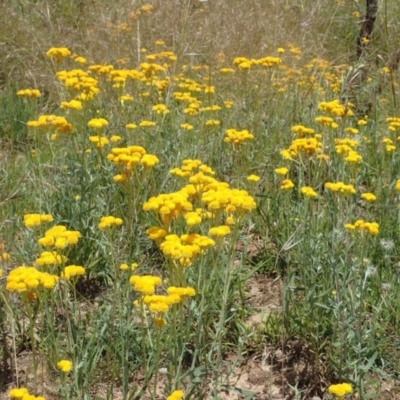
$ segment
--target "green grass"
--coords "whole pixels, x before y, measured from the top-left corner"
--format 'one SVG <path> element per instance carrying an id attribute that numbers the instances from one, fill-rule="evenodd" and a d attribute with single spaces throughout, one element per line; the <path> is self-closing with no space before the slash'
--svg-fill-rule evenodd
<path id="1" fill-rule="evenodd" d="M 373 35 L 361 60 L 355 60 L 355 43 L 364 5 L 348 1 L 271 1 L 229 7 L 223 2 L 152 2 L 152 8 L 140 3 L 123 2 L 120 8 L 101 1 L 34 2 L 17 0 L 1 6 L 9 15 L 0 29 L 0 40 L 8 46 L 8 62 L 0 61 L 2 76 L 0 130 L 0 268 L 0 334 L 4 345 L 0 350 L 0 359 L 10 378 L 0 381 L 2 395 L 17 387 L 25 387 L 36 396 L 61 399 L 164 398 L 181 389 L 186 399 L 220 398 L 235 369 L 254 355 L 261 357 L 265 346 L 280 357 L 271 356 L 271 363 L 279 365 L 282 388 L 300 398 L 324 394 L 330 384 L 348 382 L 362 400 L 379 394 L 379 383 L 385 379 L 396 379 L 399 373 L 397 339 L 400 318 L 399 287 L 399 195 L 400 163 L 397 134 L 397 113 L 399 70 L 387 68 L 397 47 L 394 38 L 399 28 L 396 1 L 385 1 L 380 10 Z M 281 283 L 280 308 L 257 326 L 249 325 L 249 316 L 255 311 L 246 299 L 254 272 Z M 57 276 L 50 288 L 37 287 L 32 274 L 27 287 L 10 284 L 19 266 L 31 266 Z M 79 241 L 46 247 L 37 241 L 55 224 L 80 233 Z M 127 146 L 139 146 L 158 158 L 154 166 L 147 166 L 140 153 L 130 169 L 112 161 Z M 158 281 L 154 293 L 165 296 L 169 287 L 191 287 L 196 295 L 164 298 L 144 297 L 152 293 L 149 277 L 140 288 L 133 277 L 152 275 Z M 52 214 L 53 221 L 31 227 L 24 225 L 24 214 Z M 56 251 L 68 260 L 43 266 L 38 258 L 44 250 Z M 66 46 L 72 53 L 58 60 L 45 56 L 50 47 Z M 284 372 L 305 362 L 310 369 L 295 381 Z M 121 217 L 122 223 L 104 230 L 98 227 L 103 216 Z M 227 129 L 253 135 L 235 144 L 227 140 Z M 40 99 L 17 95 L 18 89 L 37 88 L 42 92 Z M 85 274 L 67 279 L 65 266 L 84 266 Z M 61 103 L 83 97 L 81 109 L 68 109 Z M 331 191 L 326 183 L 346 183 L 348 193 Z M 71 371 L 64 373 L 56 368 L 61 359 L 73 361 Z M 109 123 L 101 128 L 91 128 L 89 121 L 102 117 Z M 192 168 L 186 178 L 170 171 L 177 167 L 184 176 L 184 159 Z M 230 233 L 220 238 L 212 229 L 229 225 Z M 149 238 L 151 226 L 166 230 L 160 237 Z M 372 192 L 377 200 L 369 203 L 361 195 Z M 104 147 L 96 147 L 95 139 L 108 138 Z M 121 183 L 114 177 L 128 172 L 128 179 Z M 156 113 L 158 104 L 166 105 L 168 112 Z M 77 55 L 87 58 L 84 65 L 74 61 Z M 190 223 L 195 210 L 202 221 Z M 153 127 L 140 126 L 143 121 L 155 122 Z M 246 179 L 253 174 L 261 178 L 256 182 Z M 203 235 L 203 242 L 186 234 Z M 254 255 L 255 242 L 264 244 Z M 42 115 L 53 115 L 44 125 Z M 275 169 L 288 168 L 282 176 Z M 61 70 L 67 79 L 56 77 Z"/>

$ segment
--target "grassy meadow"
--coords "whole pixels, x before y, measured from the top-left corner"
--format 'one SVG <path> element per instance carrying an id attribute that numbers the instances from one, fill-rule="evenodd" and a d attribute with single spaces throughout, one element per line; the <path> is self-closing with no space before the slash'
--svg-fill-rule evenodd
<path id="1" fill-rule="evenodd" d="M 372 34 L 361 38 L 362 54 L 357 57 L 357 40 L 366 11 L 365 0 L 119 0 L 8 0 L 0 3 L 0 392 L 0 399 L 34 400 L 145 399 L 399 399 L 400 351 L 400 137 L 399 86 L 400 4 L 395 0 L 381 0 Z"/>

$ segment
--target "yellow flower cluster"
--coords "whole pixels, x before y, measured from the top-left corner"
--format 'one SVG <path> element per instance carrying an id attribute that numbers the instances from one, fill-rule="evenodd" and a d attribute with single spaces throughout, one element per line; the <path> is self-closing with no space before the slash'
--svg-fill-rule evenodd
<path id="1" fill-rule="evenodd" d="M 43 115 L 39 116 L 38 120 L 32 120 L 27 122 L 27 126 L 34 128 L 40 128 L 49 129 L 54 128 L 57 133 L 67 133 L 72 131 L 73 127 L 66 119 L 66 118 L 62 116 L 50 115 Z"/>
<path id="2" fill-rule="evenodd" d="M 151 295 L 155 293 L 155 287 L 161 284 L 161 278 L 157 276 L 147 275 L 142 276 L 134 275 L 130 277 L 130 284 L 133 286 L 134 290 L 142 295 Z"/>
<path id="3" fill-rule="evenodd" d="M 171 113 L 170 112 L 165 104 L 157 104 L 152 107 L 152 110 L 156 112 L 156 114 L 161 114 L 165 115 L 169 113 Z"/>
<path id="4" fill-rule="evenodd" d="M 55 48 L 57 47 L 52 47 L 46 52 L 47 57 L 51 58 L 57 61 L 59 61 L 71 55 L 71 51 L 67 48 L 63 47 Z"/>
<path id="5" fill-rule="evenodd" d="M 254 139 L 254 135 L 247 130 L 243 130 L 239 131 L 235 129 L 227 129 L 226 132 L 226 137 L 224 138 L 224 142 L 228 143 L 232 143 L 236 145 L 239 145 L 246 141 Z"/>
<path id="6" fill-rule="evenodd" d="M 296 134 L 299 138 L 305 137 L 311 135 L 313 135 L 315 131 L 311 128 L 308 128 L 302 125 L 296 125 L 291 128 L 292 132 Z"/>
<path id="7" fill-rule="evenodd" d="M 334 183 L 332 182 L 328 182 L 325 184 L 325 188 L 333 192 L 337 192 L 343 194 L 353 194 L 357 193 L 353 185 L 349 184 L 345 184 L 342 182 L 338 182 Z"/>
<path id="8" fill-rule="evenodd" d="M 107 137 L 101 136 L 89 136 L 89 141 L 94 144 L 97 148 L 102 148 L 107 145 L 109 144 L 109 140 Z"/>
<path id="9" fill-rule="evenodd" d="M 25 90 L 20 90 L 17 92 L 17 96 L 23 97 L 36 98 L 41 97 L 41 92 L 37 89 L 23 89 Z"/>
<path id="10" fill-rule="evenodd" d="M 377 200 L 377 198 L 373 193 L 367 192 L 365 194 L 364 192 L 361 196 L 362 199 L 368 202 L 373 202 Z"/>
<path id="11" fill-rule="evenodd" d="M 314 190 L 312 187 L 306 186 L 301 188 L 301 192 L 305 197 L 310 198 L 317 198 L 318 196 L 318 195 Z"/>
<path id="12" fill-rule="evenodd" d="M 360 230 L 368 232 L 373 235 L 378 235 L 379 233 L 379 224 L 376 222 L 367 222 L 363 220 L 359 219 L 361 220 L 357 220 L 354 224 L 345 224 L 345 228 L 349 230 Z"/>
<path id="13" fill-rule="evenodd" d="M 71 100 L 68 106 L 64 105 L 65 108 L 72 108 L 78 110 L 81 108 L 76 101 L 85 101 L 93 99 L 100 91 L 97 79 L 89 76 L 89 72 L 84 71 L 80 69 L 74 69 L 67 71 L 63 70 L 56 73 L 57 77 L 63 84 L 68 91 L 72 91 L 73 90 L 79 92 L 75 99 Z"/>
<path id="14" fill-rule="evenodd" d="M 79 111 L 82 110 L 83 106 L 81 101 L 79 100 L 72 100 L 70 101 L 65 101 L 61 102 L 60 108 L 65 109 L 71 109 Z"/>
<path id="15" fill-rule="evenodd" d="M 181 390 L 176 390 L 172 392 L 170 396 L 167 397 L 167 400 L 182 400 L 184 396 L 184 392 Z"/>
<path id="16" fill-rule="evenodd" d="M 53 217 L 49 214 L 25 214 L 24 217 L 24 225 L 29 228 L 41 225 L 41 223 L 46 222 L 51 222 L 53 221 Z"/>
<path id="17" fill-rule="evenodd" d="M 315 118 L 315 122 L 316 122 L 322 125 L 330 127 L 335 129 L 338 128 L 338 124 L 335 122 L 334 122 L 333 118 L 324 116 L 320 116 Z"/>
<path id="18" fill-rule="evenodd" d="M 102 218 L 101 216 L 100 222 L 98 225 L 99 229 L 104 229 L 122 225 L 123 221 L 121 218 L 117 218 L 112 216 L 103 216 Z"/>
<path id="19" fill-rule="evenodd" d="M 167 293 L 172 296 L 173 295 L 178 295 L 181 299 L 182 300 L 188 297 L 192 297 L 196 295 L 196 292 L 194 288 L 190 287 L 179 287 L 171 286 L 167 288 Z"/>
<path id="20" fill-rule="evenodd" d="M 230 227 L 225 225 L 221 225 L 223 226 L 214 227 L 209 230 L 209 234 L 212 236 L 219 237 L 223 237 L 230 234 L 231 232 Z"/>
<path id="21" fill-rule="evenodd" d="M 328 392 L 334 396 L 339 399 L 343 399 L 347 394 L 352 394 L 353 390 L 351 385 L 347 383 L 342 383 L 340 384 L 330 385 L 328 389 Z"/>
<path id="22" fill-rule="evenodd" d="M 107 159 L 122 168 L 121 174 L 114 175 L 114 181 L 119 183 L 123 182 L 128 179 L 130 175 L 132 170 L 139 164 L 146 168 L 150 168 L 154 166 L 160 162 L 157 156 L 151 154 L 147 154 L 146 150 L 140 146 L 130 146 L 122 148 L 113 148 L 110 154 L 107 155 Z"/>
<path id="23" fill-rule="evenodd" d="M 77 244 L 80 237 L 81 237 L 81 233 L 78 231 L 73 231 L 67 230 L 66 226 L 60 225 L 56 225 L 50 229 L 45 232 L 45 236 L 40 238 L 38 241 L 38 244 L 45 247 L 51 247 L 53 246 L 59 249 L 62 249 L 68 246 Z"/>
<path id="24" fill-rule="evenodd" d="M 388 129 L 393 132 L 400 128 L 400 118 L 396 117 L 389 117 L 386 119 L 386 123 L 387 121 L 389 125 Z"/>
<path id="25" fill-rule="evenodd" d="M 343 139 L 339 139 L 337 138 L 334 140 L 336 153 L 337 153 L 344 156 L 345 161 L 349 163 L 358 163 L 362 161 L 362 156 L 357 152 L 353 149 L 359 145 L 359 142 L 355 140 L 347 138 Z"/>
<path id="26" fill-rule="evenodd" d="M 39 258 L 36 259 L 36 264 L 40 266 L 47 265 L 58 265 L 64 263 L 68 259 L 64 256 L 60 255 L 55 252 L 53 252 L 45 251 L 40 254 Z"/>
<path id="27" fill-rule="evenodd" d="M 175 234 L 172 234 L 165 236 L 164 241 L 160 244 L 160 248 L 164 255 L 174 260 L 178 260 L 181 265 L 185 266 L 189 266 L 196 257 L 204 253 L 204 250 L 214 246 L 215 242 L 209 237 L 198 234 L 184 234 L 180 236 Z"/>
<path id="28" fill-rule="evenodd" d="M 312 137 L 310 138 L 301 138 L 293 140 L 289 148 L 284 150 L 280 152 L 281 156 L 285 159 L 290 159 L 304 153 L 308 156 L 312 156 L 315 153 L 322 153 L 322 142 L 319 141 L 317 137 Z"/>
<path id="29" fill-rule="evenodd" d="M 54 287 L 59 279 L 58 276 L 43 272 L 38 271 L 36 268 L 32 267 L 20 266 L 11 271 L 7 277 L 6 289 L 10 291 L 21 292 L 33 292 L 38 290 L 42 288 L 50 289 Z"/>
<path id="30" fill-rule="evenodd" d="M 29 392 L 27 388 L 14 388 L 9 391 L 9 396 L 11 399 L 20 400 L 45 400 L 45 398 L 41 396 L 37 396 L 29 394 Z"/>
<path id="31" fill-rule="evenodd" d="M 107 120 L 103 118 L 94 118 L 90 120 L 89 121 L 87 125 L 88 127 L 97 129 L 101 129 L 105 127 L 109 124 Z"/>
<path id="32" fill-rule="evenodd" d="M 61 372 L 66 373 L 70 372 L 72 368 L 73 364 L 70 360 L 59 360 L 61 361 L 57 362 L 57 367 Z"/>
<path id="33" fill-rule="evenodd" d="M 178 220 L 181 215 L 189 228 L 200 224 L 203 220 L 207 219 L 213 222 L 217 214 L 220 218 L 226 213 L 225 225 L 208 228 L 210 235 L 222 237 L 230 233 L 229 225 L 235 223 L 234 214 L 241 215 L 250 211 L 256 207 L 255 201 L 245 190 L 231 189 L 227 183 L 220 182 L 213 177 L 215 173 L 209 166 L 202 164 L 200 160 L 193 160 L 189 159 L 183 161 L 183 166 L 171 170 L 173 174 L 187 179 L 190 183 L 177 192 L 165 194 L 150 198 L 143 206 L 143 210 L 156 212 L 158 218 L 163 227 L 152 227 L 146 231 L 149 237 L 158 242 L 161 250 L 166 257 L 178 261 L 180 265 L 187 266 L 206 249 L 215 245 L 214 239 L 198 234 L 189 234 L 179 235 L 170 233 L 172 220 Z M 195 207 L 196 203 L 203 207 Z"/>
<path id="34" fill-rule="evenodd" d="M 233 60 L 233 64 L 239 67 L 240 69 L 245 70 L 249 69 L 253 66 L 257 66 L 260 65 L 266 67 L 270 67 L 279 65 L 281 62 L 281 58 L 273 56 L 267 56 L 259 59 L 248 59 L 245 57 L 237 57 Z"/>
<path id="35" fill-rule="evenodd" d="M 319 104 L 318 109 L 330 113 L 335 116 L 340 117 L 353 116 L 354 114 L 351 108 L 354 104 L 349 103 L 346 105 L 341 104 L 339 100 L 336 99 L 329 102 L 324 101 Z"/>
<path id="36" fill-rule="evenodd" d="M 165 296 L 167 295 L 147 295 L 143 297 L 142 302 L 146 305 L 150 312 L 158 314 L 165 314 L 173 304 L 178 304 L 181 300 L 179 295 L 175 294 Z M 161 315 L 157 315 L 158 318 Z"/>
<path id="37" fill-rule="evenodd" d="M 289 179 L 284 179 L 282 182 L 282 183 L 280 187 L 281 190 L 289 190 L 293 188 L 294 187 L 294 183 Z"/>
<path id="38" fill-rule="evenodd" d="M 72 277 L 84 275 L 85 273 L 85 269 L 81 266 L 71 265 L 65 267 L 63 272 L 61 273 L 61 277 L 67 280 L 68 280 Z"/>

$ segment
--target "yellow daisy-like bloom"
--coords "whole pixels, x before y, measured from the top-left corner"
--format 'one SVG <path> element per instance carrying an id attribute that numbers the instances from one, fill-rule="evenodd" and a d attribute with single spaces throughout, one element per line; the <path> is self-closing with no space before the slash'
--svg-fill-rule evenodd
<path id="1" fill-rule="evenodd" d="M 109 124 L 107 120 L 102 118 L 94 118 L 89 121 L 87 125 L 91 128 L 101 129 L 104 127 L 108 126 L 108 124 Z"/>
<path id="2" fill-rule="evenodd" d="M 250 182 L 258 182 L 260 179 L 260 177 L 256 175 L 252 174 L 251 175 L 247 177 L 247 180 Z"/>
<path id="3" fill-rule="evenodd" d="M 362 199 L 368 202 L 373 202 L 377 200 L 377 198 L 373 193 L 367 192 L 369 193 L 363 193 L 361 196 Z"/>
<path id="4" fill-rule="evenodd" d="M 81 266 L 71 265 L 65 267 L 63 272 L 61 273 L 61 277 L 62 277 L 67 280 L 69 280 L 71 277 L 84 275 L 85 273 L 85 269 Z"/>
<path id="5" fill-rule="evenodd" d="M 277 168 L 273 171 L 278 175 L 281 176 L 285 176 L 288 172 L 289 171 L 288 168 L 284 167 L 280 167 L 282 168 Z"/>
<path id="6" fill-rule="evenodd" d="M 44 215 L 38 214 L 28 214 L 24 215 L 24 222 L 25 226 L 31 228 L 39 225 L 43 222 L 51 222 L 53 221 L 53 217 L 49 214 L 42 214 Z"/>
<path id="7" fill-rule="evenodd" d="M 58 61 L 71 55 L 71 51 L 67 48 L 63 47 L 58 48 L 52 47 L 46 52 L 47 57 L 51 58 L 57 61 Z"/>
<path id="8" fill-rule="evenodd" d="M 314 189 L 308 186 L 301 188 L 301 193 L 305 195 L 308 198 L 314 198 L 318 197 L 318 195 L 314 190 Z"/>
<path id="9" fill-rule="evenodd" d="M 24 398 L 22 397 L 29 394 L 29 393 L 27 388 L 13 388 L 15 389 L 11 389 L 9 393 L 10 398 L 15 399 L 19 399 L 17 400 Z"/>
<path id="10" fill-rule="evenodd" d="M 396 181 L 395 189 L 398 191 L 400 191 L 400 179 Z"/>
<path id="11" fill-rule="evenodd" d="M 118 226 L 122 225 L 123 221 L 121 218 L 117 218 L 112 216 L 103 216 L 105 217 L 101 217 L 100 222 L 98 225 L 99 229 L 104 229 L 109 228 L 114 226 Z"/>
<path id="12" fill-rule="evenodd" d="M 229 226 L 223 225 L 222 226 L 214 227 L 209 230 L 209 234 L 213 236 L 222 237 L 223 237 L 231 233 Z"/>
<path id="13" fill-rule="evenodd" d="M 283 180 L 281 185 L 280 188 L 282 190 L 289 190 L 293 188 L 294 187 L 294 183 L 290 180 L 288 179 L 284 179 L 286 180 Z"/>
<path id="14" fill-rule="evenodd" d="M 346 383 L 342 383 L 340 384 L 330 385 L 328 389 L 328 392 L 334 396 L 339 399 L 343 399 L 345 395 L 352 393 L 353 391 L 352 387 L 350 384 Z"/>
<path id="15" fill-rule="evenodd" d="M 167 400 L 182 400 L 184 395 L 184 392 L 181 390 L 176 390 L 172 392 L 170 396 L 167 397 Z"/>
<path id="16" fill-rule="evenodd" d="M 71 361 L 67 360 L 60 360 L 57 364 L 57 368 L 64 373 L 67 373 L 71 371 L 73 364 Z"/>
<path id="17" fill-rule="evenodd" d="M 17 96 L 23 97 L 36 98 L 41 97 L 41 92 L 37 89 L 23 89 L 25 90 L 20 90 L 17 92 Z"/>

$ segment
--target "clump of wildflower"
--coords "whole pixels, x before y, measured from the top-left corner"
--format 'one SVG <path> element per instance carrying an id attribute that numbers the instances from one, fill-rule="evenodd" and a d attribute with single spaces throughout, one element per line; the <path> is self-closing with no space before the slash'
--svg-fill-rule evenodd
<path id="1" fill-rule="evenodd" d="M 65 101 L 61 102 L 61 106 L 59 106 L 63 109 L 71 109 L 79 111 L 82 110 L 83 106 L 81 101 L 77 100 L 73 100 L 69 101 Z"/>
<path id="2" fill-rule="evenodd" d="M 169 113 L 171 113 L 165 104 L 157 104 L 152 107 L 152 110 L 155 111 L 156 114 L 161 114 L 165 115 Z"/>
<path id="3" fill-rule="evenodd" d="M 42 272 L 33 267 L 20 266 L 14 269 L 8 274 L 7 279 L 6 289 L 13 292 L 35 292 L 40 289 L 43 288 L 49 289 L 54 287 L 58 281 L 58 276 L 49 274 L 45 272 Z"/>
<path id="4" fill-rule="evenodd" d="M 105 127 L 109 124 L 107 120 L 103 118 L 94 118 L 89 121 L 87 125 L 88 125 L 88 127 L 97 129 L 101 129 Z"/>
<path id="5" fill-rule="evenodd" d="M 54 252 L 45 251 L 40 254 L 39 258 L 37 258 L 35 262 L 38 266 L 49 265 L 59 265 L 67 261 L 67 258 L 53 251 Z"/>
<path id="6" fill-rule="evenodd" d="M 63 47 L 55 48 L 57 47 L 51 47 L 46 53 L 47 57 L 51 58 L 57 61 L 59 61 L 71 55 L 71 51 L 67 48 Z"/>
<path id="7" fill-rule="evenodd" d="M 51 222 L 53 221 L 53 217 L 49 214 L 25 214 L 24 217 L 24 222 L 25 226 L 30 228 L 33 227 L 41 225 L 41 223 L 46 222 Z"/>
<path id="8" fill-rule="evenodd" d="M 102 218 L 101 216 L 100 222 L 98 225 L 99 229 L 103 229 L 110 228 L 115 226 L 119 226 L 123 224 L 123 220 L 121 218 L 117 218 L 112 216 L 103 216 Z"/>
<path id="9" fill-rule="evenodd" d="M 332 182 L 328 182 L 325 184 L 325 188 L 330 191 L 339 193 L 344 194 L 353 194 L 357 193 L 353 185 L 349 184 L 345 184 L 342 182 L 338 182 L 334 183 Z"/>
<path id="10" fill-rule="evenodd" d="M 377 198 L 373 193 L 367 192 L 368 193 L 363 193 L 361 196 L 362 199 L 368 202 L 373 202 L 377 200 Z"/>
<path id="11" fill-rule="evenodd" d="M 41 396 L 37 396 L 29 394 L 29 392 L 27 388 L 15 388 L 10 390 L 9 395 L 11 399 L 22 400 L 45 400 L 45 398 Z"/>
<path id="12" fill-rule="evenodd" d="M 56 225 L 50 229 L 45 232 L 45 236 L 38 240 L 38 244 L 39 244 L 45 247 L 51 247 L 53 246 L 59 249 L 64 248 L 68 246 L 77 244 L 80 237 L 81 237 L 81 233 L 78 231 L 73 231 L 67 230 L 66 226 L 60 225 Z"/>
<path id="13" fill-rule="evenodd" d="M 296 125 L 291 128 L 292 132 L 296 134 L 299 138 L 305 137 L 311 135 L 313 135 L 315 131 L 311 128 L 308 128 L 302 125 Z"/>
<path id="14" fill-rule="evenodd" d="M 312 137 L 310 138 L 301 138 L 293 140 L 291 144 L 288 149 L 281 151 L 281 156 L 285 159 L 290 159 L 299 155 L 303 153 L 307 155 L 307 156 L 311 156 L 315 153 L 322 153 L 322 142 L 319 141 L 317 137 Z"/>
<path id="15" fill-rule="evenodd" d="M 89 141 L 94 144 L 97 148 L 101 148 L 109 144 L 109 139 L 103 136 L 89 136 Z"/>
<path id="16" fill-rule="evenodd" d="M 250 182 L 258 182 L 260 179 L 260 177 L 256 175 L 252 174 L 248 176 L 247 179 Z"/>
<path id="17" fill-rule="evenodd" d="M 27 126 L 34 128 L 41 128 L 46 129 L 55 128 L 56 133 L 67 133 L 72 131 L 73 127 L 67 120 L 64 116 L 48 115 L 42 115 L 36 120 L 32 120 L 27 122 Z"/>
<path id="18" fill-rule="evenodd" d="M 294 187 L 294 183 L 290 180 L 288 179 L 284 179 L 282 182 L 282 183 L 280 187 L 281 190 L 289 190 L 293 188 Z"/>
<path id="19" fill-rule="evenodd" d="M 17 91 L 17 96 L 21 97 L 36 98 L 41 97 L 41 92 L 37 89 L 23 89 L 25 90 L 21 90 Z"/>
<path id="20" fill-rule="evenodd" d="M 310 198 L 314 198 L 318 197 L 318 195 L 314 190 L 312 187 L 306 186 L 301 188 L 301 192 L 305 197 Z"/>
<path id="21" fill-rule="evenodd" d="M 184 392 L 181 390 L 176 390 L 172 392 L 170 396 L 167 397 L 167 400 L 182 400 L 184 396 Z"/>
<path id="22" fill-rule="evenodd" d="M 161 284 L 161 278 L 157 276 L 147 275 L 142 276 L 134 275 L 130 278 L 130 284 L 133 286 L 134 290 L 142 295 L 151 295 L 155 293 L 155 287 Z"/>
<path id="23" fill-rule="evenodd" d="M 349 230 L 360 230 L 365 231 L 373 235 L 378 235 L 379 233 L 379 224 L 376 222 L 367 222 L 363 220 L 359 219 L 361 220 L 357 220 L 354 224 L 345 224 L 345 228 Z"/>
<path id="24" fill-rule="evenodd" d="M 72 361 L 68 360 L 59 360 L 61 361 L 57 362 L 57 367 L 61 372 L 66 373 L 70 372 L 72 368 L 73 364 Z"/>
<path id="25" fill-rule="evenodd" d="M 330 113 L 338 117 L 340 117 L 353 116 L 354 114 L 352 110 L 351 109 L 352 105 L 353 104 L 349 103 L 346 105 L 341 104 L 339 100 L 336 99 L 329 102 L 321 102 L 318 107 L 319 110 L 322 110 Z"/>
<path id="26" fill-rule="evenodd" d="M 352 393 L 353 391 L 352 387 L 350 384 L 346 383 L 342 383 L 340 384 L 330 385 L 327 391 L 338 399 L 342 399 L 348 394 Z"/>
<path id="27" fill-rule="evenodd" d="M 289 172 L 288 168 L 284 167 L 279 167 L 281 168 L 277 168 L 273 171 L 278 175 L 281 176 L 285 176 Z"/>
<path id="28" fill-rule="evenodd" d="M 85 269 L 81 266 L 71 265 L 65 267 L 63 272 L 61 273 L 61 277 L 67 280 L 68 280 L 72 277 L 84 275 L 85 273 Z"/>
<path id="29" fill-rule="evenodd" d="M 159 160 L 157 156 L 151 154 L 147 154 L 146 150 L 140 146 L 127 146 L 129 147 L 117 148 L 113 148 L 109 154 L 107 155 L 107 159 L 115 164 L 121 168 L 121 174 L 114 176 L 114 181 L 122 183 L 131 176 L 131 172 L 137 165 L 141 165 L 145 168 L 151 168 L 158 164 Z"/>
<path id="30" fill-rule="evenodd" d="M 226 132 L 226 137 L 224 138 L 224 142 L 228 143 L 232 143 L 236 145 L 239 145 L 246 141 L 248 141 L 254 139 L 254 135 L 247 130 L 243 130 L 239 131 L 235 129 L 227 129 Z"/>
<path id="31" fill-rule="evenodd" d="M 209 234 L 212 236 L 218 237 L 222 237 L 226 236 L 231 233 L 229 226 L 223 225 L 222 226 L 214 227 L 209 230 Z"/>

